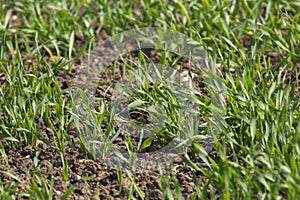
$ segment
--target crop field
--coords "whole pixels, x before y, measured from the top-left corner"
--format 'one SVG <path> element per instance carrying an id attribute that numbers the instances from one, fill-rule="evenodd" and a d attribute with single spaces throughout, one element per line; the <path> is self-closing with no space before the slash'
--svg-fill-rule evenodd
<path id="1" fill-rule="evenodd" d="M 129 1 L 89 0 L 0 0 L 0 199 L 229 199 L 300 199 L 300 53 L 300 1 L 193 0 L 138 0 Z"/>

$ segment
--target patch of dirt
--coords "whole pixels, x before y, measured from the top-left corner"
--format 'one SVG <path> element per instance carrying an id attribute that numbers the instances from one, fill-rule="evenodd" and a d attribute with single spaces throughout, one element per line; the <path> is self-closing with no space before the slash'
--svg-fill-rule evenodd
<path id="1" fill-rule="evenodd" d="M 65 161 L 68 163 L 68 178 L 66 182 L 62 181 L 63 173 L 63 164 L 59 155 L 56 150 L 41 142 L 37 147 L 28 146 L 19 151 L 6 146 L 5 149 L 8 159 L 9 167 L 5 165 L 3 158 L 0 159 L 0 170 L 10 173 L 22 181 L 19 184 L 8 176 L 1 174 L 1 180 L 4 185 L 13 180 L 15 186 L 17 183 L 19 191 L 26 191 L 26 188 L 30 188 L 34 175 L 35 168 L 39 170 L 48 187 L 52 177 L 54 180 L 54 187 L 53 189 L 54 199 L 61 197 L 70 187 L 74 186 L 75 188 L 69 199 L 87 199 L 92 197 L 96 199 L 127 199 L 131 184 L 131 180 L 123 173 L 121 182 L 118 181 L 116 169 L 108 166 L 100 160 L 84 159 L 78 151 L 79 147 L 73 148 L 66 148 L 64 154 Z M 161 190 L 160 175 L 159 171 L 151 171 L 153 172 L 136 173 L 136 183 L 148 198 L 162 199 L 163 195 Z M 184 197 L 189 198 L 195 193 L 194 184 L 192 179 L 193 175 L 191 170 L 177 172 L 173 172 L 178 180 Z M 199 173 L 197 176 L 200 181 L 206 178 Z M 16 194 L 15 199 L 21 199 L 22 195 Z M 171 188 L 175 189 L 173 183 L 171 183 Z M 137 194 L 134 195 L 138 198 Z M 120 191 L 120 185 L 122 188 Z"/>

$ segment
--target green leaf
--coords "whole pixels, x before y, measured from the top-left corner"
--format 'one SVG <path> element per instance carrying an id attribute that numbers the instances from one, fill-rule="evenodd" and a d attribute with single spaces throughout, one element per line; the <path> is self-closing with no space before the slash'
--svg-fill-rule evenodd
<path id="1" fill-rule="evenodd" d="M 64 195 L 59 198 L 62 200 L 66 200 L 73 192 L 75 188 L 74 184 L 73 186 L 72 186 L 63 194 Z"/>
<path id="2" fill-rule="evenodd" d="M 256 131 L 256 118 L 254 117 L 252 117 L 250 127 L 250 133 L 252 141 L 253 142 L 254 142 Z"/>
<path id="3" fill-rule="evenodd" d="M 71 59 L 73 47 L 74 45 L 75 38 L 74 29 L 71 33 L 70 37 L 69 46 L 69 59 Z"/>
<path id="4" fill-rule="evenodd" d="M 152 142 L 153 138 L 152 140 L 152 137 L 150 137 L 146 139 L 142 144 L 140 148 L 140 150 L 144 149 L 150 146 Z"/>

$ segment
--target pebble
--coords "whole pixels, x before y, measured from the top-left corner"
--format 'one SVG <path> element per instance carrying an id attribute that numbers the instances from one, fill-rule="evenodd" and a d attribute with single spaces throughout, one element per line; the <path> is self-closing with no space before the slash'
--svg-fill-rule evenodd
<path id="1" fill-rule="evenodd" d="M 82 177 L 79 175 L 75 175 L 74 180 L 77 181 L 81 180 Z"/>

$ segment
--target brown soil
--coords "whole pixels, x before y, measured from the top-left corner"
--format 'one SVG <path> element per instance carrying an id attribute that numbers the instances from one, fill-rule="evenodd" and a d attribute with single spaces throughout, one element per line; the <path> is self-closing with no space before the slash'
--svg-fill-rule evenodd
<path id="1" fill-rule="evenodd" d="M 69 199 L 87 199 L 92 197 L 96 199 L 127 199 L 128 197 L 126 192 L 131 188 L 131 180 L 123 173 L 122 188 L 120 192 L 120 185 L 117 178 L 117 174 L 115 169 L 107 167 L 101 160 L 95 160 L 83 159 L 77 149 L 79 148 L 67 148 L 64 154 L 65 159 L 68 163 L 68 178 L 67 182 L 62 181 L 62 176 L 63 166 L 59 154 L 54 149 L 42 143 L 37 147 L 33 147 L 29 146 L 20 151 L 13 150 L 6 146 L 6 153 L 8 154 L 10 167 L 5 166 L 2 159 L 1 162 L 0 170 L 6 171 L 16 176 L 22 181 L 18 187 L 20 191 L 24 191 L 31 186 L 32 173 L 36 168 L 40 170 L 43 177 L 49 185 L 51 178 L 54 178 L 54 188 L 53 193 L 55 199 L 59 198 L 66 190 L 72 186 L 76 186 L 74 191 Z M 143 173 L 136 173 L 136 182 L 143 192 L 151 199 L 162 199 L 162 195 L 160 181 L 160 174 L 156 171 Z M 193 176 L 192 171 L 182 171 L 177 173 L 174 173 L 179 181 L 184 197 L 188 198 L 192 196 L 194 192 Z M 1 175 L 1 181 L 5 184 L 12 180 L 12 179 L 4 175 Z M 198 174 L 199 181 L 204 181 L 205 178 Z M 34 159 L 38 158 L 38 163 L 36 167 L 34 164 Z M 15 195 L 15 199 L 20 199 L 21 195 Z"/>

